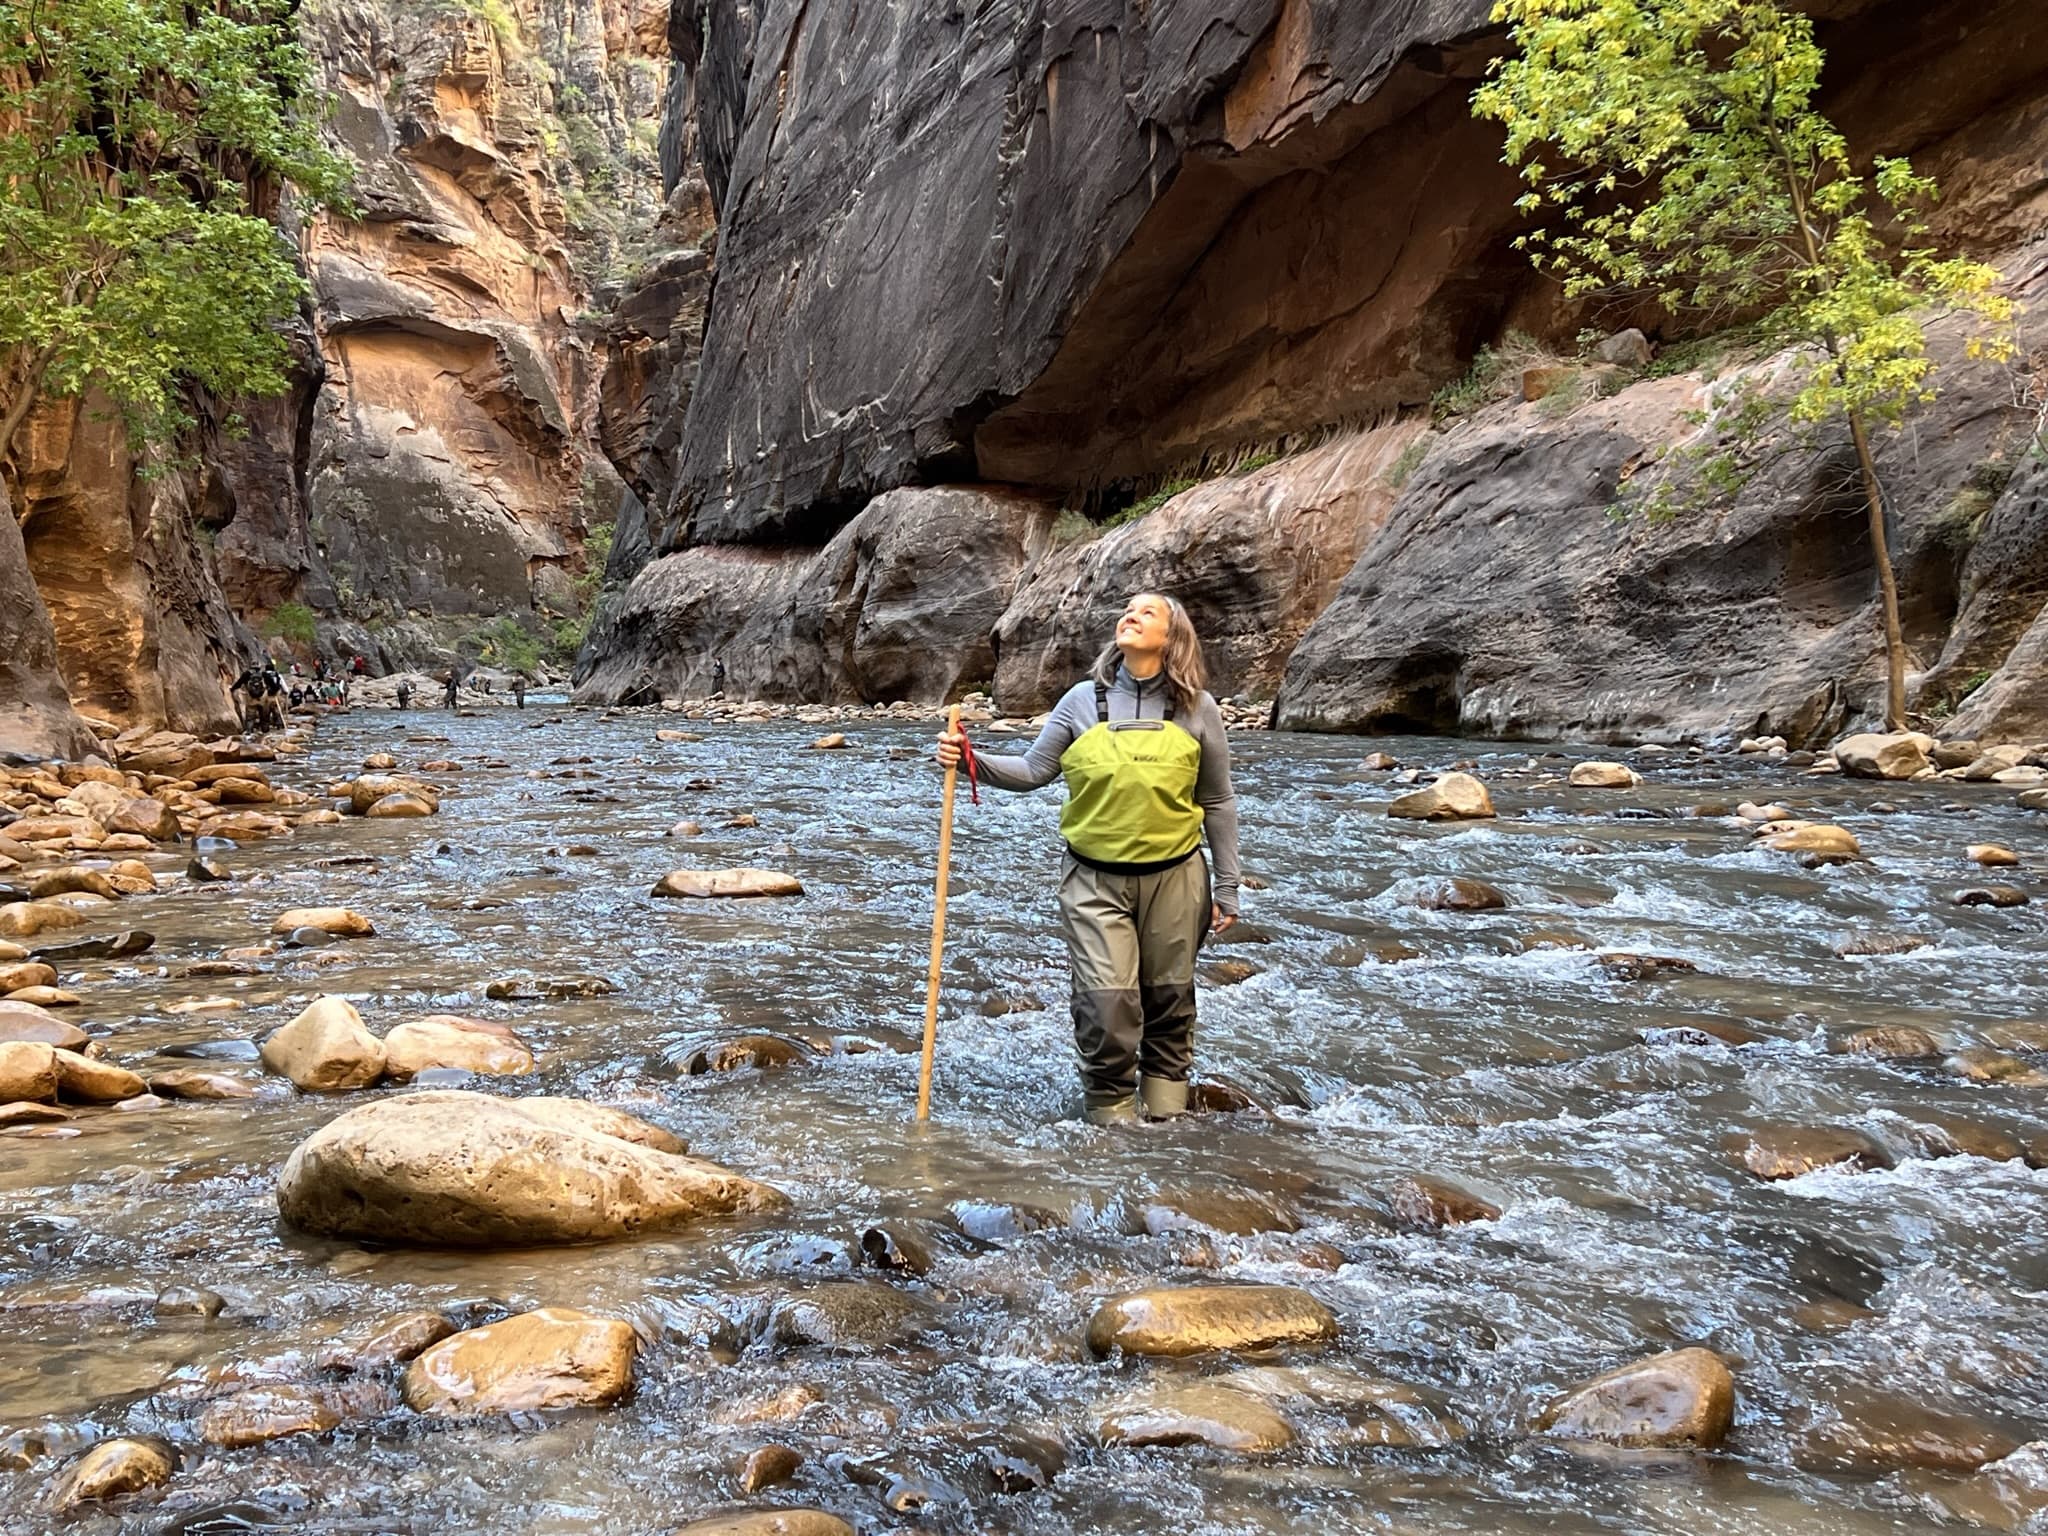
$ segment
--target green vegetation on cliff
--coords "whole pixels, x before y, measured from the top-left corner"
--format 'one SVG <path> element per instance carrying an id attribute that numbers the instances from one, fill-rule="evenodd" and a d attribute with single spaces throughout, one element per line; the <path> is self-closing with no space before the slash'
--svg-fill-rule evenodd
<path id="1" fill-rule="evenodd" d="M 225 398 L 282 390 L 289 348 L 277 325 L 294 312 L 305 290 L 290 247 L 267 217 L 283 182 L 324 203 L 344 196 L 345 164 L 322 148 L 306 111 L 308 66 L 284 0 L 245 0 L 221 10 L 169 0 L 0 0 L 0 239 L 0 360 L 8 403 L 0 419 L 1 459 L 37 397 L 105 392 L 141 440 L 166 439 L 184 425 L 183 392 L 194 384 Z"/>
<path id="2" fill-rule="evenodd" d="M 1961 311 L 1983 325 L 1972 356 L 2009 356 L 2012 304 L 1998 293 L 1996 269 L 1935 251 L 1921 210 L 1936 198 L 1936 185 L 1901 159 L 1877 158 L 1864 176 L 1844 136 L 1812 105 L 1825 62 L 1810 19 L 1769 0 L 1501 0 L 1493 15 L 1510 25 L 1511 50 L 1474 97 L 1474 111 L 1507 127 L 1506 157 L 1529 185 L 1520 207 L 1545 223 L 1517 242 L 1572 295 L 1633 292 L 1712 323 L 1762 313 L 1760 328 L 1781 345 L 1811 349 L 1783 404 L 1794 424 L 1846 423 L 1856 452 L 1882 594 L 1888 659 L 1888 723 L 1904 727 L 1906 659 L 1870 429 L 1898 422 L 1937 395 L 1924 327 L 1930 314 Z"/>

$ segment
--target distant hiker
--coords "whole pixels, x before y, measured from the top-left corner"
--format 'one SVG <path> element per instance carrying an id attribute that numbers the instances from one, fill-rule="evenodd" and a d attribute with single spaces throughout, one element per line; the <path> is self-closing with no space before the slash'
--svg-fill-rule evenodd
<path id="1" fill-rule="evenodd" d="M 515 677 L 513 684 L 513 692 L 517 709 L 525 710 L 527 687 L 526 680 L 523 674 Z"/>
<path id="2" fill-rule="evenodd" d="M 1088 1119 L 1099 1124 L 1132 1123 L 1143 1112 L 1158 1119 L 1187 1110 L 1196 1008 L 1194 963 L 1206 933 L 1222 933 L 1236 922 L 1239 882 L 1237 814 L 1223 721 L 1209 693 L 1200 641 L 1182 604 L 1159 593 L 1133 596 L 1089 677 L 1064 694 L 1035 742 L 1021 755 L 970 757 L 970 768 L 993 786 L 1019 791 L 1036 790 L 1064 774 L 1069 796 L 1059 824 L 1067 847 L 1058 900 L 1072 971 L 1072 1012 Z M 940 736 L 937 758 L 946 767 L 962 760 L 967 737 L 961 733 Z M 1215 865 L 1214 890 L 1200 849 L 1205 834 Z"/>
<path id="3" fill-rule="evenodd" d="M 458 692 L 460 684 L 460 672 L 452 668 L 448 675 L 445 686 L 445 703 L 447 708 L 452 711 L 458 708 Z"/>
<path id="4" fill-rule="evenodd" d="M 397 685 L 396 694 L 396 708 L 402 711 L 409 709 L 413 690 L 409 680 L 402 677 Z"/>
<path id="5" fill-rule="evenodd" d="M 722 695 L 725 689 L 726 669 L 722 657 L 715 658 L 712 675 L 714 695 Z"/>
<path id="6" fill-rule="evenodd" d="M 361 678 L 368 676 L 368 669 L 365 657 L 359 653 L 353 656 L 350 669 L 354 677 Z"/>

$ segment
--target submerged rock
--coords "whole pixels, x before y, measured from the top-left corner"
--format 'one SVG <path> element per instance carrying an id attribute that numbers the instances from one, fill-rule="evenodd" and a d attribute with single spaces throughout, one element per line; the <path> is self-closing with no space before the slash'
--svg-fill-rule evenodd
<path id="1" fill-rule="evenodd" d="M 1840 1040 L 1834 1048 L 1840 1053 L 1865 1055 L 1886 1059 L 1920 1059 L 1941 1055 L 1942 1048 L 1932 1035 L 1914 1026 L 1895 1025 L 1860 1029 Z"/>
<path id="2" fill-rule="evenodd" d="M 271 924 L 271 933 L 276 936 L 288 935 L 299 929 L 312 929 L 337 937 L 348 938 L 376 936 L 376 928 L 369 918 L 344 907 L 314 907 L 289 910 L 279 915 Z"/>
<path id="3" fill-rule="evenodd" d="M 1114 1297 L 1102 1303 L 1087 1326 L 1087 1346 L 1099 1356 L 1118 1349 L 1131 1354 L 1178 1357 L 1223 1350 L 1262 1350 L 1281 1346 L 1323 1343 L 1337 1336 L 1337 1322 L 1330 1310 L 1306 1291 L 1282 1285 L 1161 1287 Z"/>
<path id="4" fill-rule="evenodd" d="M 1424 1175 L 1410 1175 L 1396 1181 L 1387 1191 L 1388 1204 L 1396 1222 L 1415 1230 L 1433 1230 L 1480 1221 L 1496 1220 L 1502 1214 L 1500 1208 L 1451 1182 Z"/>
<path id="5" fill-rule="evenodd" d="M 701 1518 L 675 1530 L 671 1536 L 854 1536 L 854 1528 L 844 1520 L 823 1510 L 804 1508 L 776 1508 L 743 1510 Z"/>
<path id="6" fill-rule="evenodd" d="M 1960 906 L 1988 906 L 1998 908 L 2011 908 L 2029 904 L 2030 898 L 2026 891 L 2011 885 L 1997 884 L 1958 890 L 1950 897 L 1953 903 Z"/>
<path id="7" fill-rule="evenodd" d="M 344 1404 L 338 1394 L 321 1386 L 290 1383 L 250 1387 L 214 1402 L 202 1417 L 198 1433 L 207 1443 L 229 1449 L 246 1447 L 297 1434 L 322 1434 L 336 1427 L 344 1419 Z"/>
<path id="8" fill-rule="evenodd" d="M 1758 1178 L 1768 1181 L 1791 1179 L 1822 1168 L 1842 1168 L 1852 1172 L 1891 1168 L 1894 1159 L 1865 1134 L 1845 1127 L 1780 1127 L 1761 1128 L 1748 1138 L 1741 1157 L 1746 1168 Z"/>
<path id="9" fill-rule="evenodd" d="M 1443 774 L 1429 786 L 1398 798 L 1389 805 L 1387 815 L 1401 819 L 1442 820 L 1489 819 L 1496 815 L 1489 793 L 1480 780 L 1461 771 Z"/>
<path id="10" fill-rule="evenodd" d="M 656 1149 L 650 1140 L 667 1134 L 646 1126 L 647 1138 L 631 1141 L 616 1133 L 630 1117 L 572 1100 L 504 1100 L 462 1091 L 437 1091 L 384 1100 L 345 1113 L 297 1146 L 278 1177 L 279 1210 L 292 1225 L 317 1234 L 439 1247 L 480 1247 L 588 1241 L 680 1226 L 708 1215 L 774 1209 L 786 1203 L 780 1192 L 711 1163 Z"/>
<path id="11" fill-rule="evenodd" d="M 60 1512 L 70 1512 L 83 1505 L 166 1484 L 177 1470 L 178 1454 L 168 1442 L 155 1437 L 110 1439 L 94 1446 L 65 1471 L 52 1496 L 53 1506 Z"/>
<path id="12" fill-rule="evenodd" d="M 412 1361 L 403 1379 L 403 1399 L 416 1412 L 446 1417 L 534 1411 L 553 1408 L 607 1406 L 623 1398 L 630 1388 L 639 1339 L 629 1323 L 572 1309 L 548 1307 L 461 1333 L 433 1345 Z"/>
<path id="13" fill-rule="evenodd" d="M 698 898 L 702 899 L 793 896 L 803 895 L 803 885 L 795 877 L 775 871 L 747 868 L 710 871 L 676 871 L 664 876 L 654 887 L 651 894 L 658 897 Z"/>
<path id="14" fill-rule="evenodd" d="M 1224 1381 L 1160 1386 L 1113 1400 L 1098 1416 L 1096 1430 L 1105 1444 L 1179 1446 L 1197 1443 L 1240 1454 L 1259 1454 L 1281 1450 L 1295 1442 L 1295 1431 L 1286 1419 L 1259 1398 L 1231 1389 Z"/>
<path id="15" fill-rule="evenodd" d="M 766 1070 L 782 1067 L 811 1058 L 815 1053 L 802 1042 L 767 1034 L 750 1034 L 707 1043 L 684 1056 L 680 1069 L 687 1075 L 701 1075 L 751 1068 Z"/>
<path id="16" fill-rule="evenodd" d="M 391 1365 L 409 1362 L 430 1346 L 452 1335 L 456 1330 L 454 1325 L 439 1312 L 421 1310 L 402 1314 L 383 1321 L 357 1343 L 336 1345 L 322 1355 L 322 1364 L 328 1368 L 351 1371 L 373 1371 Z"/>
<path id="17" fill-rule="evenodd" d="M 767 1326 L 774 1339 L 789 1347 L 812 1345 L 829 1349 L 862 1352 L 900 1346 L 924 1331 L 932 1321 L 929 1306 L 916 1296 L 881 1283 L 848 1281 L 823 1284 L 785 1299 L 776 1305 Z"/>
<path id="18" fill-rule="evenodd" d="M 368 1030 L 353 1005 L 340 997 L 322 997 L 264 1040 L 259 1051 L 264 1067 L 288 1078 L 304 1092 L 337 1092 L 373 1086 L 386 1069 L 386 1047 Z"/>
<path id="19" fill-rule="evenodd" d="M 1795 1433 L 1792 1456 L 1798 1465 L 1822 1469 L 1885 1472 L 1904 1467 L 1967 1473 L 2018 1451 L 2019 1442 L 1998 1428 L 1954 1410 L 1935 1407 L 1858 1385 L 1842 1393 L 1829 1415 Z"/>
<path id="20" fill-rule="evenodd" d="M 750 1494 L 791 1481 L 804 1465 L 801 1454 L 786 1446 L 772 1444 L 758 1447 L 747 1458 L 741 1470 L 739 1480 L 742 1491 Z"/>
<path id="21" fill-rule="evenodd" d="M 1552 1403 L 1537 1421 L 1539 1430 L 1565 1438 L 1591 1439 L 1639 1447 L 1693 1445 L 1707 1450 L 1719 1446 L 1731 1426 L 1735 1404 L 1735 1383 L 1724 1361 L 1710 1350 L 1693 1346 L 1629 1364 L 1573 1388 Z"/>
<path id="22" fill-rule="evenodd" d="M 1508 898 L 1497 888 L 1483 881 L 1465 877 L 1453 877 L 1447 880 L 1419 884 L 1407 897 L 1408 904 L 1424 910 L 1462 912 L 1500 910 L 1509 907 Z"/>
<path id="23" fill-rule="evenodd" d="M 1908 1483 L 1958 1520 L 1979 1528 L 2010 1532 L 2026 1528 L 2048 1510 L 2048 1440 L 2036 1440 L 1979 1469 L 1974 1475 L 1961 1483 L 1926 1477 Z"/>

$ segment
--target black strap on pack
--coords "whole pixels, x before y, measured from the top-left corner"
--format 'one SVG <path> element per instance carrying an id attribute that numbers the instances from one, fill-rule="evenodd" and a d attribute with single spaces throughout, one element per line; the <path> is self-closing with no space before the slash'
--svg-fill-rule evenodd
<path id="1" fill-rule="evenodd" d="M 1096 678 L 1094 686 L 1098 723 L 1106 724 L 1110 723 L 1108 706 L 1109 686 Z M 1166 694 L 1165 706 L 1161 717 L 1162 721 L 1172 721 L 1174 714 L 1174 696 L 1169 688 Z"/>

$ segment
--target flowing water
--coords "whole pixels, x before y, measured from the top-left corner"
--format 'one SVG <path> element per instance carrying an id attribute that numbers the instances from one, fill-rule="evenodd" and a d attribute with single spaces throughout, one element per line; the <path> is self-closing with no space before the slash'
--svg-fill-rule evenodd
<path id="1" fill-rule="evenodd" d="M 2048 1048 L 2042 908 L 1958 908 L 1965 842 L 2001 841 L 2038 860 L 2040 824 L 1990 786 L 1869 786 L 1728 759 L 1646 758 L 1636 791 L 1565 789 L 1562 761 L 1486 744 L 1379 741 L 1411 763 L 1476 759 L 1503 819 L 1443 827 L 1392 821 L 1357 739 L 1235 737 L 1249 891 L 1242 937 L 1209 951 L 1256 973 L 1203 989 L 1198 1062 L 1272 1108 L 1120 1133 L 1081 1125 L 1054 927 L 1056 792 L 961 801 L 933 1125 L 911 1127 L 921 1009 L 938 796 L 921 725 L 854 723 L 852 752 L 805 752 L 812 726 L 705 726 L 702 741 L 657 745 L 657 716 L 358 714 L 325 724 L 296 784 L 346 776 L 368 751 L 462 761 L 435 819 L 345 823 L 226 854 L 240 879 L 129 899 L 100 923 L 156 932 L 154 952 L 73 975 L 113 1058 L 149 1073 L 194 1047 L 232 1054 L 324 991 L 353 999 L 374 1029 L 433 1011 L 505 1020 L 538 1050 L 541 1072 L 497 1089 L 585 1096 L 628 1109 L 791 1196 L 791 1212 L 595 1247 L 503 1253 L 414 1252 L 303 1238 L 278 1223 L 272 1178 L 293 1144 L 363 1095 L 81 1112 L 74 1139 L 0 1139 L 0 1431 L 34 1429 L 64 1446 L 109 1433 L 164 1433 L 186 1450 L 170 1488 L 62 1521 L 44 1511 L 53 1458 L 0 1473 L 0 1530 L 657 1533 L 730 1503 L 820 1504 L 868 1531 L 1873 1532 L 1929 1526 L 1928 1475 L 1817 1449 L 1828 1437 L 2030 1439 L 2048 1433 L 2048 1176 L 2017 1160 L 1928 1156 L 1930 1128 L 1967 1122 L 2048 1151 L 2048 1088 L 1829 1052 L 1851 1027 L 1913 1023 L 1953 1045 Z M 323 1345 L 421 1305 L 477 1318 L 545 1303 L 627 1317 L 645 1337 L 634 1396 L 616 1409 L 446 1425 L 387 1409 L 330 1433 L 236 1451 L 201 1446 L 195 1420 L 222 1381 L 310 1378 Z M 1336 1311 L 1342 1340 L 1314 1358 L 1416 1388 L 1405 1435 L 1339 1404 L 1289 1408 L 1301 1439 L 1275 1456 L 1099 1445 L 1097 1405 L 1146 1381 L 1226 1366 L 1092 1360 L 1081 1335 L 1098 1299 L 1138 1285 L 1224 1279 L 1302 1285 Z M 1627 1360 L 1693 1342 L 1721 1351 L 1740 1383 L 1737 1427 L 1722 1455 L 1586 1455 L 1527 1431 L 1558 1389 Z M 1898 1156 L 1895 1169 L 1760 1183 L 1740 1166 L 1741 1134 L 1775 1123 L 1859 1127 Z M 1869 861 L 1810 872 L 1694 806 L 1769 796 L 1855 830 Z M 370 912 L 377 938 L 268 958 L 248 977 L 179 977 L 180 967 L 259 940 L 278 910 L 317 902 Z M 651 900 L 665 870 L 745 864 L 799 874 L 802 899 L 723 903 Z M 1499 1219 L 1422 1232 L 1388 1219 L 1388 1191 L 1412 1172 L 1456 1182 L 1501 1208 Z M 687 1076 L 677 1065 L 708 1038 L 778 1031 L 830 1049 L 793 1067 Z M 1046 1488 L 998 1489 L 984 1451 L 1007 1434 L 1062 1445 L 1066 1465 Z M 1455 873 L 1492 881 L 1512 906 L 1466 915 L 1406 905 L 1410 881 Z M 1530 946 L 1546 930 L 1603 949 L 1686 958 L 1697 973 L 1628 981 L 1580 950 Z M 794 1487 L 743 1499 L 734 1469 L 769 1439 L 809 1458 Z M 547 1002 L 489 1001 L 493 979 L 597 974 L 616 994 Z M 860 1234 L 892 1221 L 932 1250 L 921 1277 L 865 1263 Z M 796 1385 L 823 1400 L 792 1423 L 748 1424 L 739 1406 Z M 1837 959 L 1845 937 L 1905 931 L 1934 940 L 1911 954 Z M 218 1292 L 219 1317 L 161 1316 L 152 1299 L 173 1284 Z M 1700 1019 L 1746 1026 L 1759 1040 L 1738 1050 L 1681 1028 Z M 801 1296 L 821 1300 L 828 1326 L 791 1327 Z M 701 840 L 663 836 L 684 815 L 706 825 Z"/>

